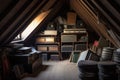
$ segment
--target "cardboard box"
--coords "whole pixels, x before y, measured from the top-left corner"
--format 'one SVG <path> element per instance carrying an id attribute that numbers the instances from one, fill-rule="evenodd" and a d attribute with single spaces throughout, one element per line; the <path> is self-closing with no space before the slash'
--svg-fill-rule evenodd
<path id="1" fill-rule="evenodd" d="M 37 48 L 38 51 L 47 51 L 47 49 L 48 51 L 47 46 L 42 45 L 44 46 L 40 45 L 38 45 Z"/>
<path id="2" fill-rule="evenodd" d="M 76 25 L 76 15 L 77 17 L 76 13 L 72 12 L 68 12 L 67 15 L 67 25 Z"/>
<path id="3" fill-rule="evenodd" d="M 48 50 L 49 48 L 49 51 L 58 51 L 58 46 L 49 46 Z"/>
<path id="4" fill-rule="evenodd" d="M 57 35 L 57 31 L 55 30 L 45 30 L 44 33 L 46 35 Z"/>
<path id="5" fill-rule="evenodd" d="M 59 59 L 59 55 L 53 54 L 51 56 L 51 60 L 53 60 L 58 61 Z"/>

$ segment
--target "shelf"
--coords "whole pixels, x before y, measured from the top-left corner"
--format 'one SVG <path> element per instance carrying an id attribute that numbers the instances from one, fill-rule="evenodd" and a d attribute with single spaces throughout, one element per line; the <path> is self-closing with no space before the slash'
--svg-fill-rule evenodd
<path id="1" fill-rule="evenodd" d="M 72 29 L 64 29 L 64 32 L 62 33 L 71 34 L 76 34 L 87 33 L 86 29 L 84 28 L 74 28 Z"/>
<path id="2" fill-rule="evenodd" d="M 37 35 L 37 37 L 56 37 L 58 35 L 51 35 L 39 34 L 41 35 Z"/>
<path id="3" fill-rule="evenodd" d="M 59 51 L 41 51 L 41 53 L 59 53 Z"/>
<path id="4" fill-rule="evenodd" d="M 60 39 L 59 41 L 60 37 L 57 33 L 58 33 L 57 30 L 46 30 L 45 29 L 44 34 L 39 34 L 36 38 L 36 44 L 37 50 L 43 52 L 43 53 L 47 53 L 47 54 L 52 55 L 52 53 L 55 54 L 53 53 L 57 53 L 62 60 L 62 57 L 60 51 L 60 41 L 59 43 Z M 51 54 L 49 54 L 49 53 L 50 53 Z"/>
<path id="5" fill-rule="evenodd" d="M 71 51 L 60 51 L 63 53 L 69 53 L 73 51 Z"/>
<path id="6" fill-rule="evenodd" d="M 65 28 L 64 33 L 61 34 L 61 52 L 63 57 L 66 57 L 66 54 L 63 53 L 67 53 L 67 56 L 70 56 L 68 55 L 74 51 L 80 51 L 78 52 L 86 50 L 88 46 L 88 34 L 86 30 L 84 28 L 83 30 L 81 29 L 76 30 L 78 29 L 66 29 Z"/>
<path id="7" fill-rule="evenodd" d="M 77 41 L 75 42 L 60 42 L 63 43 L 87 43 L 87 41 Z"/>
<path id="8" fill-rule="evenodd" d="M 60 35 L 72 35 L 70 34 L 74 35 L 83 34 L 87 34 L 85 31 L 84 33 L 82 32 L 80 33 L 63 33 Z"/>
<path id="9" fill-rule="evenodd" d="M 42 43 L 38 43 L 37 41 L 36 45 L 58 45 L 59 43 L 58 42 L 52 43 L 46 42 Z"/>

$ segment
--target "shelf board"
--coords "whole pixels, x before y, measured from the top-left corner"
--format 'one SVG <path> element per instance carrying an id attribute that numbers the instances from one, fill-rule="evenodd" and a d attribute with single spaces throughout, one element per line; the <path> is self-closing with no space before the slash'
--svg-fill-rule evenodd
<path id="1" fill-rule="evenodd" d="M 82 32 L 80 33 L 63 33 L 60 35 L 74 35 L 83 34 L 87 34 L 87 32 Z"/>
<path id="2" fill-rule="evenodd" d="M 59 51 L 41 51 L 42 54 L 42 52 L 45 53 L 43 52 L 48 53 L 59 53 Z"/>
<path id="3" fill-rule="evenodd" d="M 63 43 L 87 43 L 87 41 L 76 41 L 74 42 L 60 42 Z"/>
<path id="4" fill-rule="evenodd" d="M 69 53 L 73 51 L 60 51 L 63 52 L 69 52 Z"/>
<path id="5" fill-rule="evenodd" d="M 36 45 L 58 45 L 59 43 L 58 42 L 52 43 L 48 42 L 42 43 L 38 43 L 37 41 Z"/>
<path id="6" fill-rule="evenodd" d="M 58 35 L 51 35 L 39 34 L 41 35 L 37 35 L 37 37 L 56 37 Z"/>

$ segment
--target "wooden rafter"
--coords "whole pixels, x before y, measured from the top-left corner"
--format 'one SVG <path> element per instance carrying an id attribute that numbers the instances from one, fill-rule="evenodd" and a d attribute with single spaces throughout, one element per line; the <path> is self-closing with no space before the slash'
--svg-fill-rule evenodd
<path id="1" fill-rule="evenodd" d="M 100 35 L 102 34 L 103 36 L 109 40 L 117 47 L 118 47 L 118 43 L 117 45 L 116 43 L 108 34 L 104 25 L 101 23 L 98 24 L 97 21 L 97 17 L 98 16 L 94 15 L 95 14 L 91 12 L 89 8 L 89 6 L 88 8 L 86 4 L 83 4 L 85 3 L 81 0 L 73 0 L 75 1 L 71 0 L 71 5 L 73 8 L 78 14 L 86 23 L 86 20 L 88 24 L 89 23 L 94 30 Z"/>

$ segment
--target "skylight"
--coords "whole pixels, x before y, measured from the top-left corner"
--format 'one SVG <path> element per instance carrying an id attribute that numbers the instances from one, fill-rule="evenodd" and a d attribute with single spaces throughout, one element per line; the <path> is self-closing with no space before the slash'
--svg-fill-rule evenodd
<path id="1" fill-rule="evenodd" d="M 25 40 L 32 32 L 42 21 L 48 14 L 50 11 L 45 11 L 47 12 L 43 12 L 41 13 L 35 18 L 33 20 L 27 27 L 21 34 L 22 40 Z"/>

